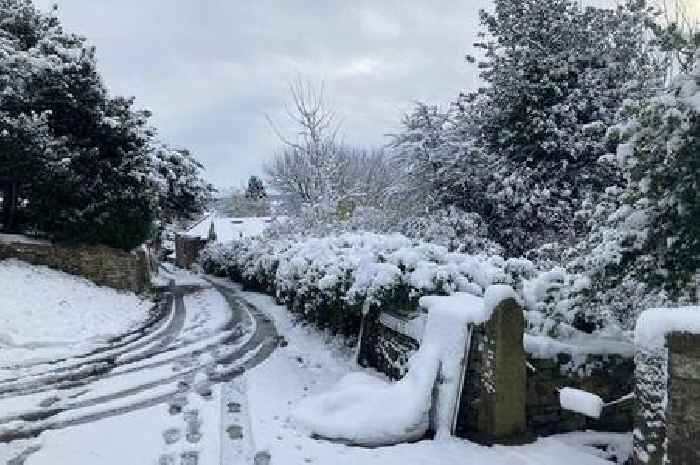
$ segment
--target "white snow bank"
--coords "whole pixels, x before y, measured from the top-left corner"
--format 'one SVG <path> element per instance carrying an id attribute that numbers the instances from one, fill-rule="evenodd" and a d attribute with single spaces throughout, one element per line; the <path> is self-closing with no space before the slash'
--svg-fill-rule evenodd
<path id="1" fill-rule="evenodd" d="M 19 364 L 28 360 L 54 358 L 88 351 L 98 346 L 107 338 L 127 332 L 146 319 L 152 302 L 140 298 L 134 294 L 99 286 L 86 279 L 54 270 L 44 266 L 35 266 L 16 260 L 0 261 L 0 353 L 0 366 Z"/>
<path id="2" fill-rule="evenodd" d="M 648 309 L 641 314 L 637 321 L 635 329 L 635 347 L 649 350 L 654 350 L 662 348 L 665 344 L 665 339 L 666 335 L 672 332 L 686 332 L 696 334 L 700 334 L 700 306 L 687 306 L 689 307 L 669 308 L 660 308 Z"/>
<path id="3" fill-rule="evenodd" d="M 452 428 L 454 411 L 458 397 L 462 364 L 470 334 L 467 323 L 482 321 L 490 315 L 485 310 L 484 299 L 465 293 L 458 293 L 451 296 L 421 298 L 421 306 L 428 309 L 427 322 L 419 351 L 410 358 L 407 376 L 392 384 L 361 373 L 355 373 L 345 376 L 331 391 L 303 400 L 294 413 L 295 420 L 308 429 L 312 434 L 363 445 L 385 445 L 418 439 L 423 436 L 430 426 L 430 413 L 433 389 L 439 369 L 441 374 L 441 382 L 438 386 L 438 398 L 435 414 L 437 438 L 449 437 Z M 504 289 L 495 289 L 492 293 L 505 294 Z"/>
<path id="4" fill-rule="evenodd" d="M 604 404 L 603 400 L 597 395 L 582 390 L 565 387 L 560 389 L 559 394 L 560 400 L 560 404 L 563 409 L 582 414 L 592 418 L 599 418 Z"/>
<path id="5" fill-rule="evenodd" d="M 420 439 L 428 429 L 431 394 L 437 373 L 438 361 L 434 353 L 422 350 L 410 360 L 408 375 L 394 385 L 360 372 L 349 374 L 342 378 L 339 383 L 328 392 L 304 399 L 293 413 L 293 418 L 312 433 L 328 438 L 346 441 L 355 444 L 369 446 L 393 444 L 405 441 Z"/>

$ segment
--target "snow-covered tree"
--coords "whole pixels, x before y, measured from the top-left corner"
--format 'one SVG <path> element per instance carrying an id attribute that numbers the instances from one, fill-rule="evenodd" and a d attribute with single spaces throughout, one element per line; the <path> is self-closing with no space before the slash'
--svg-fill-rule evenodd
<path id="1" fill-rule="evenodd" d="M 463 94 L 445 113 L 434 106 L 419 104 L 404 120 L 404 131 L 394 137 L 394 151 L 403 177 L 402 192 L 438 205 L 456 205 L 465 210 L 479 213 L 488 223 L 491 236 L 505 247 L 508 255 L 517 255 L 548 242 L 571 240 L 586 231 L 576 229 L 575 214 L 582 204 L 619 180 L 619 173 L 614 167 L 598 163 L 598 159 L 613 148 L 605 135 L 609 127 L 615 124 L 624 99 L 644 97 L 660 85 L 663 75 L 663 57 L 656 53 L 654 13 L 642 0 L 630 1 L 614 9 L 581 8 L 575 0 L 496 0 L 494 13 L 480 12 L 484 31 L 478 45 L 485 53 L 479 65 L 486 85 L 477 92 Z"/>
<path id="2" fill-rule="evenodd" d="M 44 14 L 35 8 L 30 0 L 0 0 L 0 109 L 0 171 L 19 178 L 21 194 L 28 202 L 27 209 L 31 226 L 59 240 L 98 243 L 129 249 L 143 242 L 150 234 L 157 215 L 162 191 L 154 179 L 152 148 L 153 129 L 148 124 L 149 112 L 134 110 L 133 99 L 110 96 L 97 69 L 94 48 L 87 46 L 83 38 L 63 31 L 54 11 Z"/>
<path id="3" fill-rule="evenodd" d="M 211 200 L 215 190 L 212 185 L 203 179 L 202 175 L 203 167 L 187 149 L 174 149 L 164 145 L 158 145 L 152 149 L 151 156 L 152 161 L 153 179 L 158 189 L 158 194 L 161 220 L 168 222 L 178 219 L 191 219 L 195 215 L 203 211 Z"/>
<path id="4" fill-rule="evenodd" d="M 621 187 L 608 189 L 603 202 L 588 206 L 588 221 L 591 227 L 590 235 L 573 250 L 572 269 L 590 277 L 591 291 L 581 305 L 592 319 L 601 319 L 601 310 L 631 326 L 638 312 L 650 306 L 697 300 L 698 271 L 700 267 L 700 199 L 697 194 L 700 183 L 700 53 L 696 52 L 694 70 L 689 74 L 677 76 L 670 90 L 654 98 L 628 102 L 625 109 L 626 120 L 610 131 L 609 137 L 621 142 L 615 154 L 606 157 L 606 161 L 617 165 L 625 177 Z"/>
<path id="5" fill-rule="evenodd" d="M 258 200 L 266 198 L 267 196 L 263 182 L 258 176 L 251 175 L 248 181 L 247 188 L 246 187 L 245 197 L 250 199 L 254 199 Z"/>
<path id="6" fill-rule="evenodd" d="M 393 182 L 387 158 L 382 150 L 369 151 L 350 147 L 339 142 L 336 136 L 339 129 L 335 122 L 335 113 L 328 104 L 322 88 L 316 88 L 312 84 L 300 81 L 290 87 L 294 108 L 288 111 L 297 131 L 297 138 L 288 138 L 278 132 L 283 147 L 265 167 L 269 185 L 281 196 L 285 208 L 296 215 L 304 210 L 321 221 L 333 221 L 336 216 L 347 217 L 356 206 L 378 206 L 382 201 L 385 193 Z"/>
<path id="7" fill-rule="evenodd" d="M 304 206 L 312 206 L 332 210 L 337 199 L 337 183 L 335 179 L 344 162 L 336 136 L 338 128 L 335 121 L 335 114 L 328 104 L 322 87 L 316 87 L 311 83 L 298 80 L 290 85 L 293 108 L 286 111 L 297 132 L 296 137 L 290 138 L 282 134 L 270 120 L 272 126 L 283 144 L 283 148 L 265 168 L 270 184 L 281 196 L 287 208 L 293 211 L 297 211 Z"/>

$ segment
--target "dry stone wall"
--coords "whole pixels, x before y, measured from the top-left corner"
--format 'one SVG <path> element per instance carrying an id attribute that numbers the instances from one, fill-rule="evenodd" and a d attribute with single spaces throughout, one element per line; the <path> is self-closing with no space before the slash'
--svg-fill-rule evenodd
<path id="1" fill-rule="evenodd" d="M 0 241 L 0 260 L 13 258 L 37 265 L 43 265 L 72 274 L 83 276 L 99 285 L 107 286 L 121 290 L 128 290 L 139 293 L 147 290 L 150 286 L 150 278 L 148 261 L 145 252 L 141 250 L 132 253 L 103 246 L 89 246 L 85 245 L 75 246 L 63 245 L 40 241 L 18 240 L 18 241 Z"/>
<path id="2" fill-rule="evenodd" d="M 359 362 L 364 366 L 372 367 L 385 374 L 392 379 L 397 380 L 403 377 L 407 370 L 407 363 L 410 357 L 419 347 L 419 341 L 408 332 L 404 330 L 409 324 L 408 317 L 391 313 L 381 313 L 378 318 L 369 318 L 366 322 L 365 331 L 362 341 L 359 357 Z M 393 320 L 406 324 L 386 324 Z"/>
<path id="3" fill-rule="evenodd" d="M 608 355 L 588 354 L 579 359 L 567 353 L 560 353 L 553 357 L 543 358 L 528 357 L 527 397 L 527 414 L 528 430 L 538 435 L 544 435 L 590 429 L 600 431 L 626 432 L 632 430 L 634 414 L 634 404 L 632 398 L 604 408 L 600 419 L 593 419 L 580 414 L 567 411 L 560 407 L 558 390 L 563 387 L 570 387 L 584 390 L 598 395 L 607 402 L 622 398 L 634 391 L 634 360 L 630 357 L 613 354 Z"/>

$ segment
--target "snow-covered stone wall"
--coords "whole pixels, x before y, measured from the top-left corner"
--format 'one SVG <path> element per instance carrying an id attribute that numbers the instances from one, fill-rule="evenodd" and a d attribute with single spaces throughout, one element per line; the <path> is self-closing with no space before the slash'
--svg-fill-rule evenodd
<path id="1" fill-rule="evenodd" d="M 0 238 L 0 260 L 13 258 L 37 265 L 43 265 L 72 274 L 83 276 L 98 284 L 122 290 L 128 290 L 139 293 L 147 289 L 150 285 L 149 265 L 145 253 L 141 250 L 131 253 L 103 246 L 91 246 L 85 245 L 73 246 L 54 244 L 48 242 L 31 240 L 25 240 L 21 237 Z"/>
<path id="2" fill-rule="evenodd" d="M 595 349 L 588 347 L 564 350 L 555 346 L 553 350 L 526 353 L 528 369 L 526 375 L 526 417 L 527 431 L 538 436 L 584 430 L 623 432 L 632 431 L 634 416 L 634 402 L 630 398 L 604 408 L 600 417 L 596 419 L 562 409 L 559 400 L 559 389 L 566 387 L 578 388 L 598 395 L 606 401 L 613 401 L 624 397 L 634 390 L 634 357 L 623 346 L 617 347 L 619 353 L 584 353 Z M 374 368 L 393 379 L 399 379 L 406 373 L 408 359 L 420 346 L 420 330 L 424 314 L 404 315 L 387 312 L 367 322 L 360 358 L 364 365 Z M 483 386 L 490 378 L 482 368 L 489 360 L 488 355 L 491 344 L 483 325 L 473 325 L 471 345 L 457 425 L 457 435 L 465 437 L 478 430 L 479 405 Z M 531 349 L 539 348 L 531 341 L 524 347 Z"/>
<path id="3" fill-rule="evenodd" d="M 596 419 L 562 409 L 560 405 L 559 390 L 564 387 L 576 388 L 598 395 L 607 402 L 622 398 L 634 390 L 634 361 L 631 356 L 616 354 L 585 354 L 574 356 L 568 353 L 557 353 L 554 357 L 541 358 L 528 355 L 527 397 L 527 414 L 528 430 L 539 435 L 547 435 L 582 430 L 625 432 L 632 430 L 634 411 L 634 403 L 631 399 L 603 408 L 600 418 Z"/>

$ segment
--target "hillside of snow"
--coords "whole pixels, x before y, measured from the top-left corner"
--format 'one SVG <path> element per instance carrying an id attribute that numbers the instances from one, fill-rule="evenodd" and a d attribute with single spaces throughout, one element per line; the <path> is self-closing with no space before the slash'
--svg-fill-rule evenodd
<path id="1" fill-rule="evenodd" d="M 98 286 L 87 279 L 71 275 L 42 266 L 36 266 L 16 260 L 0 261 L 0 353 L 0 367 L 14 365 L 42 359 L 53 359 L 90 351 L 110 337 L 127 332 L 145 320 L 153 303 L 129 292 L 119 292 L 111 288 Z"/>

